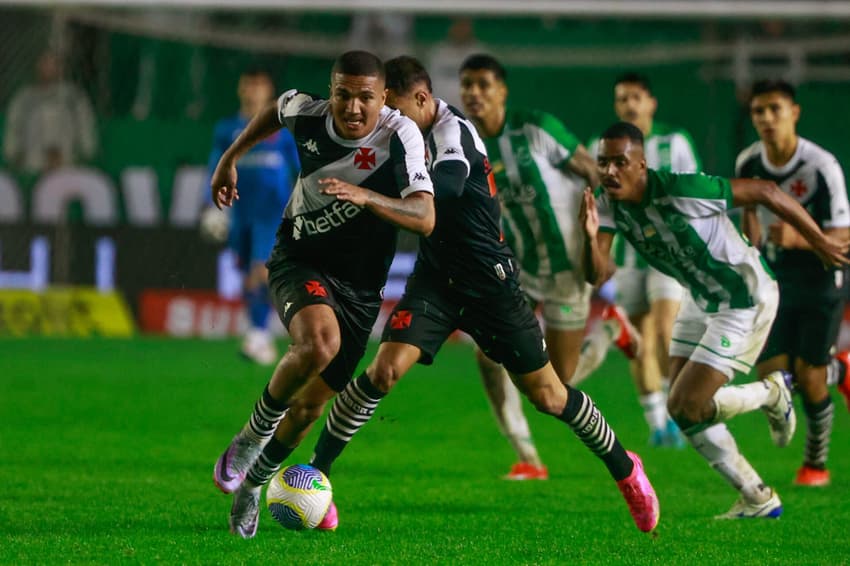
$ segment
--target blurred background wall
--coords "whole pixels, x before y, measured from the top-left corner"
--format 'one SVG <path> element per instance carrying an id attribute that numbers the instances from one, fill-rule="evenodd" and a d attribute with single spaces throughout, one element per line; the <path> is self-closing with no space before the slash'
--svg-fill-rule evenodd
<path id="1" fill-rule="evenodd" d="M 405 2 L 397 13 L 382 7 L 383 2 L 247 2 L 223 9 L 224 2 L 187 0 L 146 7 L 129 2 L 93 2 L 78 8 L 22 2 L 0 5 L 0 131 L 5 132 L 15 94 L 35 80 L 45 51 L 55 54 L 61 77 L 91 105 L 95 146 L 71 159 L 31 171 L 2 152 L 0 159 L 0 287 L 42 289 L 65 285 L 103 288 L 126 302 L 136 322 L 142 318 L 141 296 L 146 289 L 196 289 L 222 294 L 222 247 L 200 239 L 197 228 L 214 122 L 237 110 L 236 85 L 240 71 L 250 66 L 270 69 L 279 91 L 293 87 L 323 95 L 327 91 L 330 66 L 336 54 L 353 47 L 370 49 L 385 57 L 410 52 L 425 61 L 435 76 L 436 95 L 457 101 L 456 66 L 471 51 L 492 52 L 507 65 L 511 104 L 542 109 L 557 115 L 581 139 L 590 139 L 615 119 L 612 107 L 613 80 L 621 71 L 637 70 L 650 76 L 659 105 L 656 119 L 686 128 L 693 136 L 707 173 L 732 175 L 736 154 L 755 139 L 746 105 L 747 89 L 755 78 L 784 77 L 797 85 L 803 114 L 797 131 L 834 153 L 842 163 L 850 163 L 850 25 L 848 2 L 526 2 L 524 13 L 518 13 L 517 3 L 489 2 L 490 10 L 473 9 L 482 2 Z M 38 331 L 33 320 L 45 316 L 43 306 L 34 314 L 18 304 L 0 301 L 0 332 Z M 46 281 L 31 272 L 41 252 L 46 253 Z M 71 125 L 66 135 L 84 126 Z"/>

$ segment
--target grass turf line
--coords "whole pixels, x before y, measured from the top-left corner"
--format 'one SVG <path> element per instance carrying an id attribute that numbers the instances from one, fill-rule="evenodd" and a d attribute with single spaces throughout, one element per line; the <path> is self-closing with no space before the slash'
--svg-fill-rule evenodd
<path id="1" fill-rule="evenodd" d="M 0 564 L 118 563 L 260 563 L 268 561 L 303 564 L 848 564 L 846 533 L 850 518 L 850 418 L 838 394 L 830 465 L 834 485 L 819 489 L 793 487 L 792 478 L 801 461 L 805 428 L 798 400 L 800 427 L 790 447 L 779 450 L 771 445 L 764 415 L 756 413 L 733 419 L 730 424 L 742 450 L 767 482 L 777 487 L 786 509 L 781 521 L 714 521 L 713 515 L 727 510 L 737 496 L 691 449 L 677 451 L 646 448 L 648 435 L 624 359 L 615 352 L 584 388 L 597 402 L 626 447 L 640 452 L 662 502 L 662 520 L 655 540 L 638 532 L 603 465 L 561 423 L 527 409 L 537 445 L 552 477 L 548 482 L 507 482 L 499 479 L 513 461 L 512 451 L 496 429 L 477 376 L 469 345 L 447 344 L 432 367 L 417 366 L 381 404 L 372 422 L 363 429 L 337 464 L 332 475 L 341 522 L 337 533 L 285 531 L 262 509 L 258 537 L 246 542 L 226 532 L 230 499 L 217 491 L 210 480 L 213 463 L 233 434 L 244 423 L 270 372 L 237 359 L 237 342 L 138 338 L 131 340 L 0 340 L 0 477 Z M 287 462 L 306 462 L 318 433 L 318 426 Z"/>

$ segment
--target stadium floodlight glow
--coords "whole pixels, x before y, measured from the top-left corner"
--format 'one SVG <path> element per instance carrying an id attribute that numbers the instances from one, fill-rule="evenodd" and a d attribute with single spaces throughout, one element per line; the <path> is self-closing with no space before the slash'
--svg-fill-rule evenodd
<path id="1" fill-rule="evenodd" d="M 211 9 L 231 9 L 293 10 L 315 12 L 383 12 L 433 14 L 451 14 L 499 16 L 526 16 L 619 17 L 653 19 L 817 19 L 821 20 L 850 19 L 850 2 L 839 0 L 658 0 L 651 1 L 593 0 L 477 0 L 410 0 L 403 2 L 396 0 L 240 0 L 237 4 L 230 0 L 0 0 L 0 5 L 56 7 L 106 6 L 126 8 L 153 7 Z"/>

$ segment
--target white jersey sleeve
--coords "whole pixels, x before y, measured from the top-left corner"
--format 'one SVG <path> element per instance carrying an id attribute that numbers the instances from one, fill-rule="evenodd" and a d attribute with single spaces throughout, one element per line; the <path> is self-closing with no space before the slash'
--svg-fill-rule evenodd
<path id="1" fill-rule="evenodd" d="M 837 159 L 833 158 L 823 163 L 819 168 L 829 191 L 830 197 L 830 218 L 822 223 L 824 228 L 843 228 L 850 227 L 850 204 L 848 204 L 848 198 L 844 175 L 840 165 Z"/>
<path id="2" fill-rule="evenodd" d="M 415 192 L 427 192 L 433 194 L 434 190 L 425 161 L 425 150 L 424 141 L 420 131 L 413 121 L 399 114 L 396 118 L 397 122 L 395 125 L 398 144 L 392 143 L 390 149 L 395 166 L 395 173 L 398 184 L 403 188 L 400 192 L 401 197 L 404 198 Z"/>
<path id="3" fill-rule="evenodd" d="M 679 173 L 694 173 L 699 172 L 700 167 L 695 150 L 690 140 L 684 135 L 680 133 L 675 133 L 671 140 L 671 171 Z"/>
<path id="4" fill-rule="evenodd" d="M 461 121 L 453 118 L 450 112 L 441 108 L 440 118 L 432 131 L 435 148 L 435 155 L 432 156 L 432 169 L 442 162 L 453 160 L 458 161 L 464 164 L 468 176 L 470 169 L 470 165 L 465 153 L 462 142 Z"/>
<path id="5" fill-rule="evenodd" d="M 291 89 L 281 94 L 277 101 L 278 119 L 283 126 L 292 129 L 292 122 L 304 105 L 314 101 L 313 97 L 307 94 L 301 93 L 295 89 Z"/>

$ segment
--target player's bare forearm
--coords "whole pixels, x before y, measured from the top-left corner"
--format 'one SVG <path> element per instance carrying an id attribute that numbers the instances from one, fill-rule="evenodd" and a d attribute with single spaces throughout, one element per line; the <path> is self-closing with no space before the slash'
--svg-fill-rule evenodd
<path id="1" fill-rule="evenodd" d="M 782 191 L 774 182 L 760 179 L 733 179 L 732 185 L 734 204 L 750 208 L 756 205 L 762 205 L 769 209 L 778 217 L 792 226 L 807 240 L 811 242 L 823 240 L 824 235 L 810 215 L 793 199 Z"/>
<path id="2" fill-rule="evenodd" d="M 742 213 L 741 230 L 747 237 L 752 244 L 757 247 L 761 247 L 761 228 L 755 207 L 745 207 Z"/>
<path id="3" fill-rule="evenodd" d="M 386 221 L 413 232 L 427 237 L 433 230 L 435 223 L 435 212 L 433 194 L 422 191 L 417 191 L 402 199 L 391 198 L 369 190 L 365 205 L 372 213 Z"/>
<path id="4" fill-rule="evenodd" d="M 799 203 L 781 190 L 774 182 L 770 181 L 754 179 L 733 179 L 732 184 L 733 196 L 735 204 L 744 206 L 763 205 L 791 227 L 811 246 L 812 251 L 818 255 L 825 265 L 836 266 L 849 263 L 845 256 L 848 248 L 848 241 L 839 241 L 823 233 L 815 221 Z"/>
<path id="5" fill-rule="evenodd" d="M 599 232 L 596 237 L 586 237 L 584 245 L 582 261 L 586 281 L 596 287 L 600 286 L 612 276 L 614 271 L 607 252 L 610 248 L 610 242 L 612 235 L 606 232 Z"/>
<path id="6" fill-rule="evenodd" d="M 278 110 L 276 102 L 272 102 L 255 115 L 245 128 L 225 152 L 221 159 L 234 163 L 243 155 L 255 145 L 259 142 L 273 134 L 283 127 L 278 117 Z"/>
<path id="7" fill-rule="evenodd" d="M 583 145 L 579 145 L 570 159 L 566 163 L 565 168 L 570 171 L 584 178 L 589 187 L 595 188 L 600 185 L 600 181 L 596 162 Z"/>

